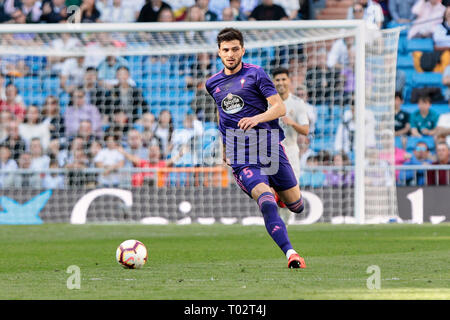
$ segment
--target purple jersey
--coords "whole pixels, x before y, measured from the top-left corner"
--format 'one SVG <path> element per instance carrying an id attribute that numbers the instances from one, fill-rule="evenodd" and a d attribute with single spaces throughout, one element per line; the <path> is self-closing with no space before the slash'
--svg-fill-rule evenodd
<path id="1" fill-rule="evenodd" d="M 206 89 L 216 102 L 219 114 L 219 129 L 222 134 L 224 144 L 226 144 L 226 133 L 227 129 L 239 129 L 238 122 L 245 117 L 251 117 L 265 112 L 268 108 L 268 103 L 267 98 L 276 94 L 277 91 L 272 81 L 266 73 L 261 67 L 251 64 L 243 63 L 241 70 L 233 75 L 226 75 L 223 70 L 209 78 L 206 83 Z M 270 142 L 270 133 L 273 129 L 278 131 L 278 139 L 277 143 L 284 139 L 284 133 L 279 124 L 279 120 L 275 119 L 268 122 L 260 123 L 253 128 L 257 133 L 261 129 L 267 130 L 267 136 Z M 249 150 L 248 142 L 244 145 L 235 146 L 235 148 L 243 148 Z"/>

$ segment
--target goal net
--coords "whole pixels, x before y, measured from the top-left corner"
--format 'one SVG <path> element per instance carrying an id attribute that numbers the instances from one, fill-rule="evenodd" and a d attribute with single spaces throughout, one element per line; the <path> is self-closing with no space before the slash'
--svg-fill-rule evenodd
<path id="1" fill-rule="evenodd" d="M 216 35 L 223 27 L 234 26 L 243 31 L 246 50 L 244 62 L 259 65 L 270 75 L 274 68 L 284 67 L 289 70 L 292 86 L 291 91 L 307 103 L 311 134 L 298 137 L 300 168 L 299 182 L 306 202 L 305 215 L 291 219 L 290 224 L 303 224 L 316 222 L 351 223 L 385 222 L 397 216 L 394 162 L 394 94 L 398 30 L 392 29 L 374 33 L 366 30 L 362 21 L 296 21 L 292 22 L 276 22 L 117 24 L 19 25 L 1 27 L 0 34 L 1 145 L 7 161 L 2 158 L 1 181 L 0 223 L 85 222 L 178 223 L 263 223 L 256 204 L 239 189 L 229 168 L 222 164 L 222 144 L 216 121 L 216 106 L 204 87 L 206 79 L 223 68 L 217 53 Z"/>

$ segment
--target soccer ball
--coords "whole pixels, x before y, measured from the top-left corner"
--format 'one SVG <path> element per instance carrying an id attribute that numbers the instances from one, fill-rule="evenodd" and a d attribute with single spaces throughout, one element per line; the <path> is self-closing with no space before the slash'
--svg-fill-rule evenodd
<path id="1" fill-rule="evenodd" d="M 143 267 L 147 261 L 148 257 L 148 253 L 146 248 L 144 244 L 137 240 L 126 240 L 120 244 L 116 251 L 116 258 L 117 262 L 125 268 L 132 269 L 139 269 Z"/>

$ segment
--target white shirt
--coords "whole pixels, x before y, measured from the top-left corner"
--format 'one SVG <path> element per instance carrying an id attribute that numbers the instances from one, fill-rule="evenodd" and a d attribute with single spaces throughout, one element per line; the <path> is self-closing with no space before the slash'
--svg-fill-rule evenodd
<path id="1" fill-rule="evenodd" d="M 130 7 L 126 7 L 123 2 L 120 7 L 110 6 L 105 7 L 101 12 L 101 16 L 100 19 L 102 22 L 113 23 L 120 23 L 135 22 L 136 18 L 135 15 L 135 11 Z"/>
<path id="2" fill-rule="evenodd" d="M 41 170 L 47 169 L 49 168 L 50 162 L 50 157 L 46 155 L 42 155 L 41 157 L 35 158 L 34 158 L 31 160 L 30 169 L 37 170 L 41 171 L 40 173 L 45 173 Z"/>
<path id="3" fill-rule="evenodd" d="M 300 98 L 290 93 L 288 97 L 284 102 L 286 107 L 286 116 L 290 117 L 296 122 L 301 125 L 309 125 L 308 110 L 306 103 Z M 292 126 L 286 125 L 280 118 L 279 122 L 280 126 L 283 130 L 285 135 L 285 139 L 283 141 L 283 145 L 287 148 L 293 146 L 297 146 L 298 149 L 297 141 L 298 133 Z"/>
<path id="4" fill-rule="evenodd" d="M 39 138 L 44 152 L 46 151 L 50 142 L 50 132 L 49 128 L 48 123 L 42 123 L 35 125 L 31 125 L 27 123 L 20 123 L 19 126 L 19 134 L 26 143 L 28 148 L 33 138 Z"/>
<path id="5" fill-rule="evenodd" d="M 118 150 L 114 149 L 102 148 L 94 158 L 94 163 L 101 162 L 105 166 L 109 166 L 117 164 L 120 162 L 125 160 L 124 156 L 118 151 Z M 120 181 L 120 175 L 116 173 L 111 173 L 107 175 L 99 175 L 99 183 L 105 185 L 114 184 L 118 184 Z"/>
<path id="6" fill-rule="evenodd" d="M 336 64 L 339 64 L 343 66 L 347 64 L 348 62 L 348 49 L 344 39 L 339 39 L 334 42 L 327 57 L 327 65 L 329 68 L 333 68 Z"/>
<path id="7" fill-rule="evenodd" d="M 77 85 L 82 85 L 84 80 L 85 69 L 85 65 L 79 65 L 76 58 L 70 58 L 65 60 L 62 66 L 61 71 L 61 75 L 67 77 L 67 81 L 66 85 L 73 84 Z"/>
<path id="8" fill-rule="evenodd" d="M 436 127 L 439 127 L 446 128 L 446 129 L 450 128 L 450 111 L 449 113 L 445 113 L 440 115 Z M 448 146 L 450 147 L 450 135 L 447 135 L 446 140 Z"/>
<path id="9" fill-rule="evenodd" d="M 348 109 L 344 112 L 343 122 L 339 124 L 335 137 L 334 148 L 336 152 L 342 151 L 347 153 L 354 149 L 356 141 L 355 122 L 352 111 Z M 375 118 L 373 112 L 367 109 L 365 111 L 365 135 L 366 147 L 371 147 L 375 146 L 376 142 L 375 137 Z"/>
<path id="10" fill-rule="evenodd" d="M 384 21 L 384 17 L 381 5 L 373 1 L 369 0 L 367 4 L 367 6 L 364 10 L 363 20 L 364 20 L 370 24 L 374 24 L 378 26 L 380 24 Z M 347 13 L 347 19 L 354 19 L 353 10 L 352 6 L 350 6 Z"/>
<path id="11" fill-rule="evenodd" d="M 409 29 L 408 36 L 409 39 L 421 34 L 425 34 L 433 32 L 436 25 L 440 24 L 444 15 L 445 7 L 442 3 L 438 3 L 433 6 L 429 1 L 419 0 L 413 5 L 411 12 L 417 16 L 413 23 L 412 27 Z"/>

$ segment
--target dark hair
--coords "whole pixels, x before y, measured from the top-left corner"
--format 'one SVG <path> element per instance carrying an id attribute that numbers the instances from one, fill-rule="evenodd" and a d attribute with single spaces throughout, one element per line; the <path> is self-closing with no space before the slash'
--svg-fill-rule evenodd
<path id="1" fill-rule="evenodd" d="M 238 40 L 243 48 L 244 44 L 244 41 L 242 33 L 238 30 L 234 28 L 225 28 L 221 30 L 217 36 L 217 43 L 219 48 L 220 48 L 220 44 L 225 41 L 229 41 Z"/>
<path id="2" fill-rule="evenodd" d="M 275 68 L 272 72 L 272 76 L 275 77 L 280 74 L 287 74 L 285 75 L 289 76 L 289 70 L 287 68 L 281 67 L 277 67 L 279 68 Z"/>
<path id="3" fill-rule="evenodd" d="M 403 96 L 402 92 L 398 91 L 396 91 L 395 94 L 395 98 L 397 98 L 397 97 L 403 101 Z"/>
<path id="4" fill-rule="evenodd" d="M 429 94 L 425 92 L 422 92 L 419 97 L 418 100 L 419 101 L 421 101 L 431 103 L 432 101 L 432 100 Z"/>

